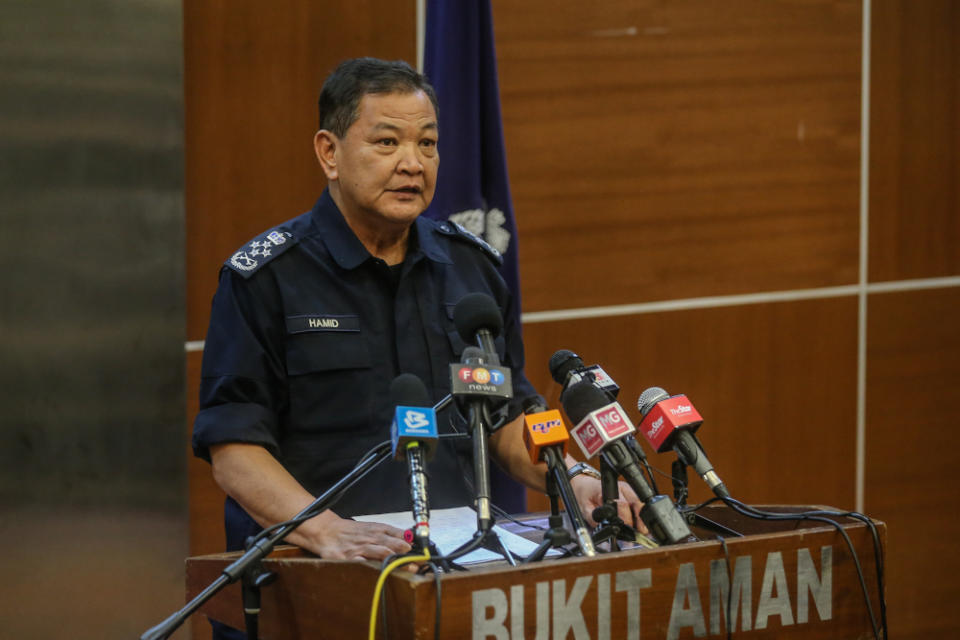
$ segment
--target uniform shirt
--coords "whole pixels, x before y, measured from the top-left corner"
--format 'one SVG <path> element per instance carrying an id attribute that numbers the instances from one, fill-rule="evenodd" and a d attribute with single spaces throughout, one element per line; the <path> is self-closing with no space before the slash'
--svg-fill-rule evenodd
<path id="1" fill-rule="evenodd" d="M 523 373 L 523 347 L 519 329 L 513 321 L 513 297 L 496 269 L 497 253 L 455 224 L 420 217 L 412 224 L 406 260 L 392 268 L 365 250 L 326 190 L 312 210 L 252 240 L 225 263 L 214 299 L 203 359 L 199 410 L 194 427 L 194 454 L 209 461 L 209 447 L 216 443 L 241 442 L 262 445 L 309 491 L 317 496 L 342 477 L 376 444 L 388 438 L 392 411 L 387 390 L 399 373 L 413 373 L 423 380 L 436 403 L 450 392 L 449 363 L 458 362 L 465 345 L 453 323 L 453 307 L 467 292 L 486 292 L 497 302 L 506 324 L 496 342 L 501 362 L 513 372 L 514 398 L 505 409 L 509 420 L 519 415 L 523 399 L 536 393 Z M 331 509 L 342 516 L 404 510 L 410 508 L 406 464 L 387 460 L 352 488 Z M 470 443 L 466 440 L 443 440 L 428 468 L 431 507 L 441 508 L 472 503 Z M 228 548 L 237 548 L 254 524 L 228 499 L 227 512 Z M 439 432 L 467 432 L 455 411 L 447 410 L 438 415 Z"/>

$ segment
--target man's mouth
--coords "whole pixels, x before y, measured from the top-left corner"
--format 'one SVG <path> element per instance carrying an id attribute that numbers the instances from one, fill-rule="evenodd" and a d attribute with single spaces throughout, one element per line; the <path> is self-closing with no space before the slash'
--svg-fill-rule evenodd
<path id="1" fill-rule="evenodd" d="M 399 193 L 415 194 L 419 194 L 423 191 L 419 186 L 405 186 L 391 189 L 391 191 Z"/>

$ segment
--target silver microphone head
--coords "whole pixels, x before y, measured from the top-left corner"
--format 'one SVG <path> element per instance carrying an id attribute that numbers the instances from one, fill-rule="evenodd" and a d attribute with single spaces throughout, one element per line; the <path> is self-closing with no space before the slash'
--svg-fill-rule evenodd
<path id="1" fill-rule="evenodd" d="M 659 387 L 650 387 L 641 393 L 638 399 L 637 405 L 640 412 L 645 417 L 655 404 L 670 397 L 668 393 L 663 389 Z"/>

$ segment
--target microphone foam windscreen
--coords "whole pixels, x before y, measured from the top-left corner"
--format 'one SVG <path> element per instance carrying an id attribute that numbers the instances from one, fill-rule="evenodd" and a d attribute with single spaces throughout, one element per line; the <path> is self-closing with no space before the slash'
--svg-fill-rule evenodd
<path id="1" fill-rule="evenodd" d="M 483 350 L 478 347 L 470 345 L 470 346 L 465 347 L 461 355 L 461 362 L 465 364 L 476 364 L 483 361 L 485 354 Z"/>
<path id="2" fill-rule="evenodd" d="M 476 292 L 468 294 L 459 300 L 455 306 L 453 315 L 454 323 L 462 339 L 468 343 L 474 342 L 477 332 L 481 329 L 488 329 L 494 337 L 498 336 L 503 328 L 503 321 L 500 310 L 495 301 L 488 294 Z"/>
<path id="3" fill-rule="evenodd" d="M 583 366 L 583 361 L 577 354 L 568 350 L 562 349 L 555 352 L 551 357 L 548 365 L 552 378 L 559 384 L 564 384 L 570 372 L 575 369 Z"/>
<path id="4" fill-rule="evenodd" d="M 392 382 L 390 386 L 389 395 L 392 406 L 431 407 L 432 405 L 429 394 L 423 382 L 418 376 L 409 373 L 405 373 L 396 377 Z"/>
<path id="5" fill-rule="evenodd" d="M 588 380 L 581 380 L 568 388 L 562 399 L 564 409 L 573 424 L 578 424 L 591 412 L 609 404 L 609 399 L 605 393 Z"/>
<path id="6" fill-rule="evenodd" d="M 523 414 L 531 414 L 543 412 L 548 410 L 545 399 L 539 395 L 533 395 L 525 398 L 522 403 Z"/>
<path id="7" fill-rule="evenodd" d="M 668 393 L 663 389 L 659 387 L 650 387 L 641 393 L 638 399 L 637 405 L 643 417 L 649 412 L 655 404 L 670 397 Z"/>

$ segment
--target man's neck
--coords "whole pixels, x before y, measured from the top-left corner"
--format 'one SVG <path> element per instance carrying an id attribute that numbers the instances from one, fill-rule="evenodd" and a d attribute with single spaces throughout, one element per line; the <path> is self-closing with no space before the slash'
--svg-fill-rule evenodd
<path id="1" fill-rule="evenodd" d="M 347 224 L 370 254 L 376 258 L 381 259 L 389 265 L 401 264 L 405 259 L 408 246 L 410 225 L 396 226 L 385 224 L 378 225 L 366 224 L 362 216 L 348 211 L 341 201 L 338 193 L 331 189 L 331 196 L 344 218 Z"/>

